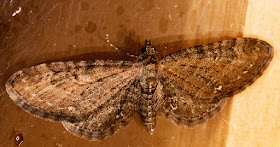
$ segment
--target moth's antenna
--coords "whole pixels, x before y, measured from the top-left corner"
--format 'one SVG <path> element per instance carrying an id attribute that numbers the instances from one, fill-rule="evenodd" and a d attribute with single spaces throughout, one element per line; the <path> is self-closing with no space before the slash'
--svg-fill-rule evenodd
<path id="1" fill-rule="evenodd" d="M 145 40 L 145 47 L 147 45 L 151 45 L 151 41 L 148 39 L 149 40 Z"/>
<path id="2" fill-rule="evenodd" d="M 112 44 L 109 40 L 109 34 L 106 34 L 106 41 L 110 46 L 123 53 L 129 56 L 137 58 L 140 56 L 136 55 L 135 55 L 127 52 L 121 49 L 120 49 Z"/>

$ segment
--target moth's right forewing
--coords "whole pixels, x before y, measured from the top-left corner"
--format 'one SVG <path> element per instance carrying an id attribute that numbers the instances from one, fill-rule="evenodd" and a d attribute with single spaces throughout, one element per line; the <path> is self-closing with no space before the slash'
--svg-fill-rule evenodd
<path id="1" fill-rule="evenodd" d="M 273 49 L 271 45 L 261 40 L 249 38 L 237 38 L 235 39 L 225 40 L 205 45 L 188 48 L 163 58 L 159 67 L 159 75 L 160 79 L 163 84 L 164 100 L 165 100 L 162 112 L 168 117 L 180 124 L 181 123 L 188 125 L 196 124 L 218 112 L 222 106 L 224 98 L 228 98 L 243 90 L 254 82 L 264 71 L 273 57 Z"/>

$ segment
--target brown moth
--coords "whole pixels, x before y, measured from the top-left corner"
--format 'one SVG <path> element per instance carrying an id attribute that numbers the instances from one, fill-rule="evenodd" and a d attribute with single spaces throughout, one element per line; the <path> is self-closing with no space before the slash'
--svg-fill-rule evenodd
<path id="1" fill-rule="evenodd" d="M 144 124 L 148 131 L 152 134 L 156 126 L 156 117 L 157 113 L 161 113 L 176 123 L 191 126 L 205 121 L 219 111 L 228 98 L 241 91 L 254 82 L 264 71 L 273 57 L 273 48 L 267 43 L 258 39 L 246 38 L 237 38 L 189 48 L 188 48 L 161 58 L 150 41 L 146 41 L 142 54 L 139 56 L 127 54 L 138 58 L 133 62 L 127 61 L 97 60 L 74 62 L 75 61 L 45 63 L 29 67 L 19 71 L 12 75 L 6 84 L 6 90 L 13 101 L 25 110 L 36 116 L 48 119 L 62 122 L 65 129 L 75 135 L 80 136 L 89 140 L 102 140 L 116 133 L 119 128 L 128 124 L 137 111 L 141 114 Z M 110 45 L 123 52 L 123 51 L 110 44 Z"/>

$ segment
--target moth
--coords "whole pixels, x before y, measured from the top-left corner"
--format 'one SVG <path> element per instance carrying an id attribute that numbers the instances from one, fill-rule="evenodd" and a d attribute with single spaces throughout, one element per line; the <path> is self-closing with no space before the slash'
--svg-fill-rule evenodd
<path id="1" fill-rule="evenodd" d="M 161 113 L 175 123 L 190 126 L 204 122 L 220 110 L 226 101 L 226 99 L 243 90 L 254 82 L 264 71 L 273 57 L 273 50 L 272 46 L 265 42 L 257 39 L 247 38 L 237 38 L 184 49 L 178 52 L 169 55 L 161 58 L 149 40 L 147 40 L 145 45 L 142 49 L 142 54 L 138 56 L 127 53 L 108 42 L 113 47 L 131 56 L 136 57 L 135 62 L 127 61 L 98 60 L 73 62 L 75 61 L 45 63 L 25 68 L 13 74 L 6 83 L 6 90 L 12 100 L 18 105 L 26 111 L 36 116 L 47 119 L 57 121 L 61 121 L 65 129 L 71 133 L 89 140 L 102 140 L 116 133 L 119 128 L 126 126 L 137 112 L 141 115 L 144 126 L 152 135 L 156 126 L 156 114 Z"/>

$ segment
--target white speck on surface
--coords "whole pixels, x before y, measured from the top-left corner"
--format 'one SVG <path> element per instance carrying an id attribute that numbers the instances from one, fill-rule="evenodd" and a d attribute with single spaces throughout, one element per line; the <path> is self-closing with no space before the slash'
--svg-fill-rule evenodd
<path id="1" fill-rule="evenodd" d="M 221 84 L 218 88 L 215 88 L 215 90 L 219 90 L 219 92 L 222 88 Z"/>
<path id="2" fill-rule="evenodd" d="M 170 105 L 173 110 L 176 110 L 177 108 L 177 106 L 173 106 L 171 103 Z"/>
<path id="3" fill-rule="evenodd" d="M 71 107 L 68 107 L 69 112 L 70 111 L 75 110 L 75 107 L 69 106 Z"/>
<path id="4" fill-rule="evenodd" d="M 22 9 L 21 8 L 20 6 L 19 9 L 15 11 L 12 15 L 13 17 L 20 13 Z"/>
<path id="5" fill-rule="evenodd" d="M 56 146 L 61 147 L 64 145 L 57 143 L 56 142 Z"/>
<path id="6" fill-rule="evenodd" d="M 16 141 L 20 141 L 18 140 L 20 139 L 18 135 L 16 138 Z"/>
<path id="7" fill-rule="evenodd" d="M 194 109 L 191 109 L 192 114 L 195 114 Z"/>
<path id="8" fill-rule="evenodd" d="M 159 4 L 157 4 L 155 5 L 156 9 L 160 9 L 161 8 L 157 5 Z"/>
<path id="9" fill-rule="evenodd" d="M 153 135 L 154 131 L 153 127 L 152 129 L 151 127 L 150 134 Z"/>
<path id="10" fill-rule="evenodd" d="M 244 74 L 249 72 L 245 70 L 246 71 L 243 71 Z"/>

